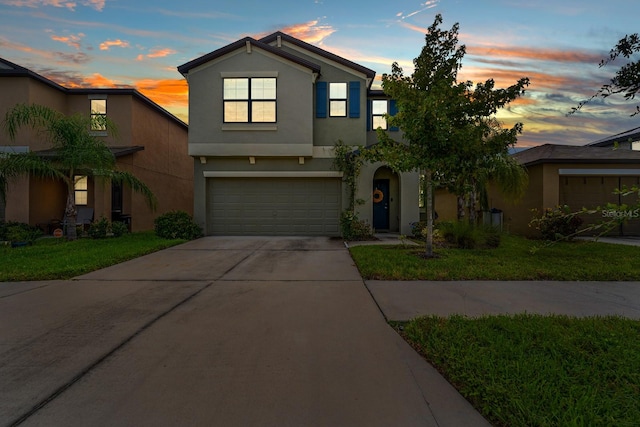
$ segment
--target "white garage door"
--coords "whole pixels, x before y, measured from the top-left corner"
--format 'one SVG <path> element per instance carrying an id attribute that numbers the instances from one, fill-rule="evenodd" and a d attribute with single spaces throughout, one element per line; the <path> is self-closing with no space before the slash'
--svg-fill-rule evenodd
<path id="1" fill-rule="evenodd" d="M 339 236 L 339 218 L 341 207 L 341 181 L 337 178 L 209 178 L 207 182 L 207 195 L 208 235 L 310 235 Z"/>

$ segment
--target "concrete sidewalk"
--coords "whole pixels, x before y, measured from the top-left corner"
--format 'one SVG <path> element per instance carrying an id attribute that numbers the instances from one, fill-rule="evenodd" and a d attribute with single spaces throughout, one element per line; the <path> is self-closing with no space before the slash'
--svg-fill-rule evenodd
<path id="1" fill-rule="evenodd" d="M 486 315 L 528 313 L 547 315 L 552 314 L 561 314 L 573 316 L 599 316 L 614 315 L 640 319 L 640 282 L 560 282 L 538 281 L 365 281 L 366 285 L 387 319 L 401 321 L 424 315 L 448 316 L 454 314 L 459 314 L 474 317 Z"/>
<path id="2" fill-rule="evenodd" d="M 128 425 L 393 426 L 489 426 L 469 403 L 387 325 L 341 241 L 315 238 L 204 238 L 73 279 L 39 284 L 10 284 L 0 294 L 0 424 L 85 426 Z"/>

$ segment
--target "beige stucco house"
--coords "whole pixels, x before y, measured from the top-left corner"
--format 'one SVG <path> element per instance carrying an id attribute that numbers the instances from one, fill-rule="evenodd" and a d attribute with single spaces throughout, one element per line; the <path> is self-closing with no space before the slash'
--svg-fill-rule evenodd
<path id="1" fill-rule="evenodd" d="M 393 102 L 381 93 L 370 90 L 375 75 L 374 71 L 283 33 L 277 32 L 258 40 L 247 37 L 179 66 L 178 71 L 187 79 L 189 86 L 189 153 L 194 159 L 194 217 L 208 235 L 340 235 L 339 215 L 348 204 L 346 187 L 342 179 L 342 172 L 333 168 L 334 146 L 338 140 L 355 147 L 375 143 L 375 127 L 386 127 L 384 114 L 393 112 Z M 365 202 L 358 206 L 359 217 L 369 222 L 376 230 L 409 233 L 411 222 L 418 220 L 418 173 L 395 173 L 383 164 L 366 164 L 360 176 L 357 197 Z"/>
<path id="2" fill-rule="evenodd" d="M 540 214 L 546 209 L 566 205 L 574 212 L 584 208 L 593 209 L 599 206 L 604 207 L 607 203 L 632 205 L 637 203 L 638 199 L 632 195 L 624 197 L 614 190 L 625 187 L 630 188 L 640 184 L 640 151 L 622 148 L 614 149 L 613 143 L 608 146 L 591 145 L 581 146 L 574 146 L 547 144 L 527 149 L 514 154 L 514 158 L 527 169 L 529 177 L 529 185 L 523 198 L 516 202 L 505 200 L 495 188 L 491 188 L 489 192 L 490 208 L 503 211 L 499 219 L 504 230 L 517 234 L 535 237 L 538 232 L 528 225 L 534 216 L 534 208 Z M 442 220 L 456 220 L 456 200 L 452 195 L 441 192 L 436 199 L 436 208 Z M 632 212 L 625 224 L 612 230 L 611 235 L 640 235 L 640 217 Z M 603 222 L 605 213 L 600 212 L 596 214 L 584 214 L 580 215 L 585 225 Z"/>
<path id="3" fill-rule="evenodd" d="M 117 168 L 130 172 L 147 184 L 158 198 L 158 208 L 154 212 L 147 206 L 143 197 L 124 187 L 79 179 L 76 190 L 78 205 L 92 209 L 94 219 L 122 220 L 128 223 L 132 231 L 153 229 L 153 222 L 157 215 L 170 210 L 182 210 L 191 214 L 193 210 L 193 160 L 187 153 L 187 125 L 134 89 L 69 89 L 25 68 L 0 58 L 0 117 L 3 118 L 9 109 L 20 103 L 45 105 L 66 114 L 105 114 L 117 125 L 118 133 L 116 137 L 106 136 L 96 130 L 96 135 L 104 140 L 117 158 Z M 12 183 L 9 188 L 6 206 L 0 206 L 0 218 L 42 226 L 48 232 L 46 225 L 62 219 L 66 198 L 66 190 L 60 182 L 25 177 Z M 48 142 L 26 128 L 12 142 L 5 133 L 0 133 L 0 152 L 33 151 L 47 156 Z"/>

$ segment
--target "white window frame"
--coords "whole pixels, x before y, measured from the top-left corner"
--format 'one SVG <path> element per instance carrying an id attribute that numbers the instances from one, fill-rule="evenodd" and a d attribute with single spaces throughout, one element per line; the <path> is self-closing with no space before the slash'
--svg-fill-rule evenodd
<path id="1" fill-rule="evenodd" d="M 373 99 L 371 106 L 371 129 L 374 130 L 380 128 L 384 130 L 388 130 L 387 115 L 389 111 L 389 101 L 385 99 Z M 384 102 L 384 111 L 380 108 L 376 108 L 377 104 L 379 106 Z M 382 125 L 378 124 L 375 122 L 382 122 Z"/>
<path id="2" fill-rule="evenodd" d="M 329 82 L 329 117 L 347 117 L 348 113 L 348 100 L 349 90 L 348 83 L 344 82 Z"/>
<path id="3" fill-rule="evenodd" d="M 76 205 L 84 206 L 88 205 L 88 177 L 83 175 L 75 175 L 74 178 L 74 196 Z"/>

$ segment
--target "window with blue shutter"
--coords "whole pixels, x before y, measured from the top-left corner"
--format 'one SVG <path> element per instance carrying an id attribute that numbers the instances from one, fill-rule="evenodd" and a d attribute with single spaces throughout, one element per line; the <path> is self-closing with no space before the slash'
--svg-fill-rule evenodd
<path id="1" fill-rule="evenodd" d="M 392 99 L 392 100 L 389 101 L 389 114 L 390 116 L 394 116 L 396 115 L 398 111 L 397 108 L 396 101 Z M 399 128 L 394 126 L 389 128 L 390 131 L 399 131 Z"/>
<path id="2" fill-rule="evenodd" d="M 353 81 L 349 83 L 349 118 L 360 118 L 360 81 Z"/>
<path id="3" fill-rule="evenodd" d="M 327 118 L 327 82 L 320 81 L 316 83 L 316 118 Z"/>

